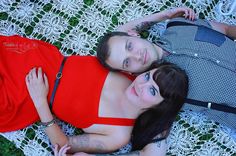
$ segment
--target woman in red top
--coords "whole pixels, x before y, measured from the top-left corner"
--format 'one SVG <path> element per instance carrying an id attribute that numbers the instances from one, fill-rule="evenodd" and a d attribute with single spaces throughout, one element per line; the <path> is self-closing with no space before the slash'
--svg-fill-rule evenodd
<path id="1" fill-rule="evenodd" d="M 1 113 L 0 118 L 0 132 L 20 129 L 40 119 L 50 140 L 53 145 L 58 144 L 62 146 L 68 143 L 71 147 L 70 152 L 75 152 L 79 151 L 88 152 L 111 152 L 125 145 L 130 140 L 132 132 L 132 141 L 135 149 L 141 149 L 155 138 L 159 140 L 166 138 L 176 115 L 182 106 L 188 90 L 188 79 L 184 71 L 172 64 L 161 64 L 159 67 L 138 76 L 133 82 L 122 74 L 110 72 L 105 69 L 100 65 L 95 57 L 70 56 L 66 61 L 62 73 L 62 77 L 56 92 L 51 111 L 48 102 L 52 94 L 55 76 L 59 69 L 63 58 L 55 47 L 49 44 L 39 41 L 22 38 L 18 36 L 6 37 L 0 36 L 0 108 Z M 59 118 L 70 123 L 75 126 L 83 129 L 85 133 L 83 135 L 68 137 L 64 134 L 55 122 L 52 112 Z"/>

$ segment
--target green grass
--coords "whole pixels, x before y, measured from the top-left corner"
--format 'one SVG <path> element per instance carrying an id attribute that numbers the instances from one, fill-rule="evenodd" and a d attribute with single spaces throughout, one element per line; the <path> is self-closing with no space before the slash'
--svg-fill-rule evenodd
<path id="1" fill-rule="evenodd" d="M 16 148 L 15 144 L 11 142 L 2 136 L 0 134 L 0 156 L 24 156 L 24 154 L 20 149 Z"/>

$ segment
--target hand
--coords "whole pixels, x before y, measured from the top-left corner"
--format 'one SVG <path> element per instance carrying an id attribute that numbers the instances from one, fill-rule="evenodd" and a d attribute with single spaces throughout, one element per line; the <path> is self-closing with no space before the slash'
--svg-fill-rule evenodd
<path id="1" fill-rule="evenodd" d="M 56 143 L 54 150 L 53 149 L 54 153 L 54 156 L 67 156 L 66 152 L 67 154 L 67 152 L 70 148 L 71 147 L 66 144 L 58 151 L 58 146 Z M 95 156 L 93 155 L 82 152 L 77 152 L 79 153 L 75 153 L 71 156 Z"/>
<path id="2" fill-rule="evenodd" d="M 184 16 L 184 17 L 190 19 L 188 20 L 192 20 L 196 19 L 196 15 L 193 9 L 185 7 L 178 7 L 180 8 L 176 8 L 168 10 L 167 11 L 167 15 L 169 19 L 177 17 L 181 17 Z"/>
<path id="3" fill-rule="evenodd" d="M 58 152 L 58 145 L 56 144 L 53 151 L 54 151 L 54 156 L 66 156 L 66 153 L 70 148 L 71 147 L 66 144 L 61 148 L 60 149 Z"/>
<path id="4" fill-rule="evenodd" d="M 48 80 L 45 74 L 42 73 L 42 69 L 40 67 L 36 72 L 36 68 L 34 68 L 27 74 L 25 79 L 27 88 L 31 98 L 34 103 L 35 107 L 38 108 L 43 104 L 45 103 L 44 101 L 46 100 L 47 102 L 47 97 L 49 90 Z"/>

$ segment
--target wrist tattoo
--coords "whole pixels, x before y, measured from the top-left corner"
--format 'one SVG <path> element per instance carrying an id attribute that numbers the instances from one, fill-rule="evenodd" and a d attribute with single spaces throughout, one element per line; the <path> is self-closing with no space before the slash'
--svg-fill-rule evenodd
<path id="1" fill-rule="evenodd" d="M 142 23 L 135 26 L 134 30 L 138 32 L 138 33 L 142 33 L 141 32 L 148 29 L 156 23 L 157 22 L 149 21 L 145 21 L 147 22 L 142 22 Z"/>

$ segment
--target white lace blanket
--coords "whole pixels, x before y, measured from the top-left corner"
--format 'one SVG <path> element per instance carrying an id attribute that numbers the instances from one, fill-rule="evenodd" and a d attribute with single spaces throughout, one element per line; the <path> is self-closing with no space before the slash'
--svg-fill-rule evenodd
<path id="1" fill-rule="evenodd" d="M 57 46 L 65 56 L 74 54 L 83 55 L 96 55 L 95 49 L 98 38 L 108 31 L 114 30 L 118 25 L 147 14 L 157 11 L 184 5 L 192 7 L 200 17 L 202 17 L 232 24 L 236 24 L 235 18 L 236 14 L 236 1 L 232 0 L 140 0 L 41 0 L 0 0 L 0 34 L 5 35 L 10 35 L 17 34 L 28 37 L 43 40 L 49 42 Z M 220 126 L 199 113 L 188 111 L 180 113 L 169 137 L 169 144 L 168 155 L 176 155 L 223 156 L 236 156 L 236 132 L 225 127 Z M 37 123 L 22 130 L 8 133 L 2 133 L 3 136 L 15 143 L 18 148 L 22 149 L 25 155 L 44 156 L 51 155 L 52 151 L 47 137 Z M 63 130 L 69 135 L 79 132 L 71 126 L 62 122 Z M 119 152 L 125 152 L 129 150 L 130 146 L 128 145 Z"/>

